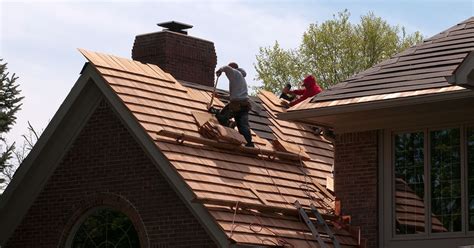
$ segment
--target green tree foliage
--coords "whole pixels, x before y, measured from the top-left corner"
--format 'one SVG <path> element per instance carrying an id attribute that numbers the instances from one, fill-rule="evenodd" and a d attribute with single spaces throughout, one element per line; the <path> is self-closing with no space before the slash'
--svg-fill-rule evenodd
<path id="1" fill-rule="evenodd" d="M 15 74 L 10 75 L 10 74 L 7 70 L 7 63 L 2 63 L 3 59 L 0 59 L 0 137 L 2 152 L 0 156 L 0 175 L 3 175 L 3 173 L 14 165 L 9 162 L 13 157 L 15 149 L 14 143 L 10 145 L 6 142 L 5 135 L 10 130 L 16 119 L 16 113 L 20 110 L 22 97 L 20 95 L 20 91 L 16 82 L 18 78 Z M 5 183 L 5 178 L 0 177 L 0 183 Z"/>
<path id="2" fill-rule="evenodd" d="M 360 17 L 360 24 L 353 24 L 349 22 L 350 13 L 346 10 L 337 14 L 332 19 L 319 24 L 311 24 L 304 33 L 299 48 L 286 50 L 280 47 L 277 40 L 273 46 L 260 48 L 259 52 L 256 56 L 257 63 L 254 65 L 257 72 L 257 80 L 263 80 L 263 86 L 256 88 L 277 92 L 287 83 L 297 84 L 305 75 L 312 74 L 316 76 L 320 85 L 324 88 L 328 87 L 344 80 L 360 71 L 367 69 L 378 63 L 407 48 L 422 41 L 423 37 L 420 33 L 406 34 L 405 28 L 388 24 L 385 20 L 370 13 Z"/>
<path id="3" fill-rule="evenodd" d="M 275 40 L 275 44 L 271 47 L 261 47 L 257 56 L 257 64 L 254 66 L 258 74 L 258 78 L 266 82 L 273 82 L 271 83 L 266 83 L 261 87 L 266 90 L 274 91 L 274 85 L 284 85 L 289 82 L 294 81 L 295 78 L 301 78 L 303 70 L 303 64 L 298 60 L 299 56 L 297 50 L 286 50 L 280 47 L 279 42 Z"/>

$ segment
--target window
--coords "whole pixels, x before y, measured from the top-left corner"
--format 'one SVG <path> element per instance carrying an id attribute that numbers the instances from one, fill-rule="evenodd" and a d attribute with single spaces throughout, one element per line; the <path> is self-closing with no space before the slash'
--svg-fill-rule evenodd
<path id="1" fill-rule="evenodd" d="M 75 248 L 92 247 L 110 247 L 123 248 L 140 247 L 138 235 L 132 223 L 128 217 L 122 213 L 109 209 L 98 209 L 91 214 L 82 222 L 74 236 L 71 247 Z"/>
<path id="2" fill-rule="evenodd" d="M 420 233 L 425 231 L 424 214 L 424 164 L 424 137 L 423 132 L 415 132 L 413 133 L 405 133 L 395 135 L 395 147 L 394 151 L 395 157 L 394 165 L 395 171 L 395 198 L 396 210 L 395 214 L 396 218 L 396 234 L 407 234 Z"/>
<path id="3" fill-rule="evenodd" d="M 417 131 L 395 133 L 392 137 L 393 171 L 392 182 L 393 192 L 392 199 L 394 206 L 393 219 L 395 231 L 395 235 L 435 235 L 435 233 L 457 233 L 468 231 L 474 231 L 474 127 L 463 128 L 458 127 L 439 129 L 428 129 Z M 463 183 L 463 170 L 467 173 L 467 184 Z M 463 200 L 466 190 L 468 199 Z M 464 226 L 466 222 L 468 230 Z"/>
<path id="4" fill-rule="evenodd" d="M 468 201 L 469 231 L 474 231 L 474 127 L 470 127 L 472 128 L 468 128 L 467 133 L 467 161 L 468 167 L 467 171 L 468 177 L 467 186 L 468 184 Z"/>
<path id="5" fill-rule="evenodd" d="M 433 218 L 432 232 L 460 232 L 462 227 L 461 204 L 461 185 L 460 134 L 459 129 L 445 129 L 430 132 L 430 139 L 431 143 L 430 150 L 430 159 L 431 193 L 431 210 Z M 442 226 L 438 226 L 441 222 Z"/>

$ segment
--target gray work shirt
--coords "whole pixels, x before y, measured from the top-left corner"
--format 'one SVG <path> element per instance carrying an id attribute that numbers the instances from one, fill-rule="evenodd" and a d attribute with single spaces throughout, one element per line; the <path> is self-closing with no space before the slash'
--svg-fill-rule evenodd
<path id="1" fill-rule="evenodd" d="M 248 97 L 247 84 L 245 79 L 246 73 L 242 68 L 239 68 L 235 69 L 229 66 L 223 66 L 223 67 L 219 69 L 224 72 L 229 80 L 229 84 L 230 100 L 233 101 L 240 100 L 244 100 L 248 99 Z"/>

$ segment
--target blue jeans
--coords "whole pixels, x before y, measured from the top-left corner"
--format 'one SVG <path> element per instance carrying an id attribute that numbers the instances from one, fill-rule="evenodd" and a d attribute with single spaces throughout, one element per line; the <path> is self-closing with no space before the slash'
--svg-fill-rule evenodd
<path id="1" fill-rule="evenodd" d="M 240 134 L 243 135 L 248 145 L 252 145 L 252 138 L 250 130 L 249 121 L 249 106 L 245 107 L 240 107 L 232 111 L 228 103 L 216 116 L 220 124 L 228 127 L 230 123 L 229 119 L 234 118 L 235 121 Z"/>

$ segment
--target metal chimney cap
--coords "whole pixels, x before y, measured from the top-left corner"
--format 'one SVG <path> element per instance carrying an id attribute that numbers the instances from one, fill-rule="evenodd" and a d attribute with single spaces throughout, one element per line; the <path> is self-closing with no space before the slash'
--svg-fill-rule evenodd
<path id="1" fill-rule="evenodd" d="M 183 31 L 186 29 L 189 29 L 193 27 L 192 25 L 187 24 L 179 22 L 173 21 L 171 21 L 169 22 L 158 23 L 157 25 L 166 29 L 163 30 L 168 30 L 174 32 L 180 33 L 183 34 L 187 34 L 187 31 Z"/>

